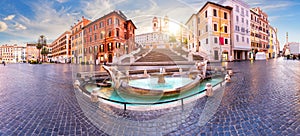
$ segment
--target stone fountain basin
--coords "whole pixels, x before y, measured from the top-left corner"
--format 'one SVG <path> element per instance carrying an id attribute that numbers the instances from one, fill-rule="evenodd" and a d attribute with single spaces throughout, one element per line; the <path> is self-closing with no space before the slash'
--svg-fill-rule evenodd
<path id="1" fill-rule="evenodd" d="M 193 81 L 183 86 L 169 89 L 153 89 L 137 87 L 129 85 L 127 82 L 122 81 L 120 88 L 118 88 L 118 93 L 122 95 L 123 94 L 129 95 L 137 97 L 163 97 L 167 96 L 167 97 L 179 95 L 179 94 L 192 89 L 198 85 L 199 85 L 202 80 L 202 78 L 198 76 L 193 80 Z"/>

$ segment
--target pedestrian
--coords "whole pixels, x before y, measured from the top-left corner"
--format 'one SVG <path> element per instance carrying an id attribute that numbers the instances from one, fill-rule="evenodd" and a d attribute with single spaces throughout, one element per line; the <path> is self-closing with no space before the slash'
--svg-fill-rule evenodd
<path id="1" fill-rule="evenodd" d="M 3 65 L 5 66 L 6 65 L 4 60 L 3 62 L 2 60 Z"/>

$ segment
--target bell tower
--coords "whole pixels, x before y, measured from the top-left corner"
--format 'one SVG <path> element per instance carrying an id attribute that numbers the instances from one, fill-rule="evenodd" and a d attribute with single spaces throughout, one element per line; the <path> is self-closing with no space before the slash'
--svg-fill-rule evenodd
<path id="1" fill-rule="evenodd" d="M 159 26 L 158 22 L 159 24 L 157 17 L 154 17 L 152 21 L 152 24 L 153 32 L 157 32 L 159 30 Z"/>

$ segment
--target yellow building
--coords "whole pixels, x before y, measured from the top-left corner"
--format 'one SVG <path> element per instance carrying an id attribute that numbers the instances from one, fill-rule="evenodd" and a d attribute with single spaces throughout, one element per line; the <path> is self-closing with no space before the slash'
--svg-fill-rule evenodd
<path id="1" fill-rule="evenodd" d="M 208 55 L 208 59 L 212 61 L 220 61 L 221 59 L 224 61 L 228 61 L 230 60 L 229 56 L 233 56 L 231 54 L 231 43 L 230 45 L 231 37 L 231 12 L 232 8 L 227 6 L 223 6 L 212 2 L 207 2 L 200 10 L 197 14 L 197 19 L 198 17 L 197 24 L 198 22 L 197 29 L 199 42 L 200 46 L 200 50 L 207 53 Z"/>
<path id="2" fill-rule="evenodd" d="M 84 27 L 90 23 L 91 21 L 82 17 L 82 20 L 78 20 L 78 22 L 73 25 L 71 29 L 71 51 L 72 63 L 79 64 L 84 63 L 84 51 L 83 28 Z"/>
<path id="3" fill-rule="evenodd" d="M 277 29 L 271 26 L 269 28 L 269 45 L 267 57 L 270 58 L 276 58 L 277 56 L 278 53 L 279 55 L 279 46 L 278 42 L 279 44 L 277 37 Z"/>

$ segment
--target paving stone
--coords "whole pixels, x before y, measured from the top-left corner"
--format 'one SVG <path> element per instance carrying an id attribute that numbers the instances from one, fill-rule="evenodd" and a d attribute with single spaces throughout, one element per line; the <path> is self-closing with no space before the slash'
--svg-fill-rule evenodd
<path id="1" fill-rule="evenodd" d="M 299 110 L 300 102 L 299 86 L 300 78 L 300 61 L 284 61 L 279 59 L 270 61 L 240 62 L 228 63 L 228 66 L 237 72 L 232 78 L 232 82 L 217 90 L 214 98 L 220 98 L 220 103 L 212 102 L 211 107 L 205 108 L 206 103 L 213 98 L 202 98 L 192 103 L 186 104 L 183 112 L 179 107 L 143 112 L 129 110 L 124 114 L 123 110 L 109 106 L 100 103 L 96 104 L 91 103 L 88 97 L 81 96 L 78 92 L 74 91 L 72 84 L 72 69 L 83 69 L 88 70 L 89 66 L 51 64 L 47 65 L 11 64 L 4 68 L 0 66 L 0 89 L 6 91 L 0 91 L 0 135 L 294 135 L 299 134 L 300 116 Z M 204 114 L 207 120 L 200 127 L 197 123 Z M 98 104 L 102 105 L 100 110 Z"/>

